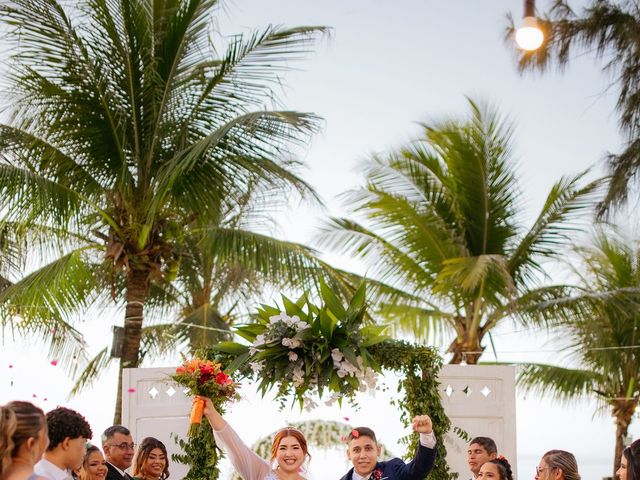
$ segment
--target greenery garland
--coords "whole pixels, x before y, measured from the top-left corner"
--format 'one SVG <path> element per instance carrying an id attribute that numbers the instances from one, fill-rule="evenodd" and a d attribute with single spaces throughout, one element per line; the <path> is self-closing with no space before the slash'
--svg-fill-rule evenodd
<path id="1" fill-rule="evenodd" d="M 351 395 L 357 385 L 355 375 L 361 380 L 366 364 L 378 371 L 383 369 L 399 372 L 404 376 L 398 386 L 398 393 L 404 394 L 393 402 L 400 408 L 400 419 L 406 427 L 414 416 L 427 413 L 432 419 L 437 442 L 437 460 L 429 478 L 435 480 L 450 480 L 456 478 L 447 465 L 444 437 L 452 426 L 442 407 L 437 378 L 442 362 L 435 349 L 395 340 L 382 340 L 379 328 L 357 326 L 364 318 L 364 286 L 360 287 L 346 308 L 339 304 L 336 296 L 325 287 L 323 291 L 324 304 L 320 307 L 312 306 L 305 296 L 296 302 L 284 298 L 284 310 L 278 318 L 269 320 L 269 316 L 281 310 L 263 306 L 261 317 L 257 323 L 244 327 L 244 337 L 252 343 L 252 347 L 231 342 L 226 342 L 210 349 L 206 356 L 225 365 L 234 365 L 234 380 L 249 379 L 256 376 L 263 394 L 274 386 L 279 394 L 278 399 L 284 402 L 284 396 L 292 396 L 300 400 L 307 391 L 322 394 L 322 386 L 335 392 L 349 381 L 347 392 Z M 185 453 L 173 458 L 192 467 L 185 480 L 217 480 L 219 452 L 212 437 L 210 427 L 206 425 L 200 428 L 195 438 L 177 441 Z M 270 342 L 254 340 L 273 324 L 279 324 L 283 318 L 289 322 L 283 326 L 287 344 L 293 339 L 301 339 L 295 345 L 284 345 L 300 357 L 310 351 L 316 354 L 307 363 L 307 373 L 321 372 L 312 382 L 301 382 L 292 389 L 287 364 L 288 350 L 282 351 L 280 339 Z M 354 353 L 349 352 L 352 364 L 357 366 L 354 355 L 359 353 L 365 360 L 364 366 L 350 378 L 341 375 L 338 384 L 332 369 L 341 367 L 329 354 L 336 341 L 346 350 L 356 348 Z M 258 375 L 251 366 L 251 359 L 271 362 L 278 374 Z M 418 435 L 409 435 L 400 440 L 407 446 L 405 458 L 413 457 L 418 444 Z M 308 325 L 321 340 L 322 354 L 318 353 L 313 336 L 305 335 Z M 301 317 L 304 321 L 303 330 L 297 322 L 295 328 L 289 329 L 293 317 Z M 301 310 L 305 304 L 307 309 Z"/>
<path id="2" fill-rule="evenodd" d="M 437 453 L 436 463 L 429 477 L 434 480 L 445 480 L 454 479 L 458 476 L 451 472 L 446 461 L 446 448 L 444 444 L 444 437 L 451 427 L 451 422 L 444 412 L 439 393 L 438 373 L 442 365 L 442 361 L 434 348 L 413 345 L 407 342 L 395 340 L 389 340 L 370 347 L 370 353 L 383 369 L 399 372 L 404 375 L 398 386 L 398 393 L 405 393 L 394 402 L 400 409 L 400 419 L 406 427 L 414 416 L 426 413 L 431 417 L 435 435 L 438 440 L 436 447 Z M 401 438 L 401 443 L 407 446 L 405 458 L 412 458 L 418 445 L 418 436 L 411 434 Z"/>

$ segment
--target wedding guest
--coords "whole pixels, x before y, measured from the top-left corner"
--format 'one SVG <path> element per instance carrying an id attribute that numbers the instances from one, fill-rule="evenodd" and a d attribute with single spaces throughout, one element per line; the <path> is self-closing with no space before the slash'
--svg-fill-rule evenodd
<path id="1" fill-rule="evenodd" d="M 102 435 L 102 445 L 108 469 L 106 480 L 132 480 L 132 478 L 125 470 L 131 466 L 135 450 L 135 446 L 130 431 L 126 427 L 119 425 L 114 425 L 106 429 Z"/>
<path id="2" fill-rule="evenodd" d="M 81 414 L 65 407 L 59 407 L 50 411 L 46 415 L 50 443 L 42 458 L 33 468 L 36 473 L 50 480 L 73 480 L 73 471 L 80 468 L 84 459 L 86 443 L 92 436 L 92 431 L 89 424 Z"/>
<path id="3" fill-rule="evenodd" d="M 561 450 L 550 450 L 544 454 L 536 468 L 536 472 L 535 479 L 542 480 L 580 480 L 580 476 L 578 470 L 577 462 L 574 455 L 569 452 Z"/>
<path id="4" fill-rule="evenodd" d="M 227 453 L 236 472 L 245 480 L 305 480 L 300 472 L 305 460 L 310 458 L 305 437 L 300 431 L 294 428 L 286 427 L 278 431 L 274 437 L 272 443 L 270 462 L 263 459 L 245 445 L 238 435 L 217 411 L 209 398 L 197 397 L 205 401 L 204 414 L 212 427 L 216 444 Z"/>
<path id="5" fill-rule="evenodd" d="M 433 468 L 436 455 L 435 447 L 436 441 L 432 428 L 432 421 L 428 415 L 415 416 L 412 422 L 413 431 L 420 434 L 420 442 L 413 460 L 407 464 L 398 457 L 385 462 L 378 461 L 381 450 L 373 430 L 367 427 L 359 427 L 352 430 L 348 437 L 348 456 L 354 467 L 340 480 L 367 480 L 371 478 L 385 478 L 389 480 L 423 480 Z"/>
<path id="6" fill-rule="evenodd" d="M 488 437 L 479 436 L 474 438 L 470 441 L 467 453 L 467 461 L 470 470 L 473 476 L 472 478 L 477 478 L 481 467 L 485 463 L 497 457 L 497 447 L 495 441 Z"/>
<path id="7" fill-rule="evenodd" d="M 620 480 L 640 480 L 640 439 L 635 441 L 630 445 L 624 448 L 619 469 L 616 472 Z"/>
<path id="8" fill-rule="evenodd" d="M 132 474 L 134 479 L 143 480 L 166 480 L 169 476 L 168 454 L 165 445 L 158 439 L 151 437 L 146 437 L 138 447 L 133 464 L 133 470 Z"/>
<path id="9" fill-rule="evenodd" d="M 41 458 L 49 443 L 46 418 L 44 413 L 41 409 L 26 401 L 13 401 L 0 407 L 0 477 L 4 480 L 45 480 L 34 472 L 34 465 Z"/>
<path id="10" fill-rule="evenodd" d="M 82 465 L 78 475 L 79 480 L 105 480 L 108 470 L 106 461 L 102 453 L 98 447 L 94 445 L 89 445 L 87 448 Z"/>
<path id="11" fill-rule="evenodd" d="M 504 456 L 501 455 L 496 458 L 485 462 L 480 469 L 477 478 L 479 480 L 513 480 L 512 470 L 510 464 Z"/>

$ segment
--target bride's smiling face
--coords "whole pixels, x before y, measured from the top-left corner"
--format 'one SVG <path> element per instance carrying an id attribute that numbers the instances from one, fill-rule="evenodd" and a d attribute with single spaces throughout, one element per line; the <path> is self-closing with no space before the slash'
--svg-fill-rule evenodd
<path id="1" fill-rule="evenodd" d="M 282 438 L 279 444 L 276 455 L 276 459 L 280 469 L 286 472 L 298 472 L 305 459 L 305 454 L 298 440 L 293 435 Z"/>

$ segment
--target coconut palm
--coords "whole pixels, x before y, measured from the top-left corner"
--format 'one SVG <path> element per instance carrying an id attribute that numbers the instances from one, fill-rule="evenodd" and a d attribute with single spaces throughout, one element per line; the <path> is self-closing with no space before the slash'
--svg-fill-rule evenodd
<path id="1" fill-rule="evenodd" d="M 11 0 L 0 5 L 0 14 L 13 44 L 9 78 L 11 92 L 8 123 L 0 125 L 0 193 L 4 200 L 4 219 L 39 231 L 56 230 L 56 259 L 4 292 L 0 302 L 6 320 L 11 309 L 20 306 L 24 324 L 44 324 L 52 318 L 69 318 L 98 300 L 109 287 L 115 299 L 124 303 L 124 340 L 115 417 L 120 418 L 121 368 L 137 366 L 145 308 L 151 289 L 173 271 L 182 251 L 179 233 L 197 221 L 203 226 L 225 206 L 241 198 L 253 178 L 269 182 L 274 190 L 295 188 L 303 196 L 313 195 L 310 187 L 291 171 L 285 157 L 288 148 L 307 139 L 317 126 L 317 118 L 311 114 L 266 109 L 265 99 L 272 99 L 286 62 L 305 53 L 321 28 L 307 27 L 288 29 L 270 27 L 247 37 L 232 37 L 221 57 L 212 44 L 216 0 L 134 0 L 123 2 L 87 0 L 70 4 L 53 0 Z"/>
<path id="2" fill-rule="evenodd" d="M 538 50 L 530 52 L 522 51 L 518 53 L 518 66 L 521 71 L 534 70 L 544 71 L 555 65 L 564 68 L 575 58 L 584 53 L 591 54 L 604 62 L 603 69 L 613 80 L 611 85 L 618 91 L 617 107 L 620 129 L 628 140 L 622 153 L 607 155 L 607 161 L 610 177 L 607 194 L 598 209 L 599 216 L 605 215 L 611 207 L 620 206 L 627 200 L 629 189 L 639 179 L 640 165 L 640 55 L 640 39 L 637 34 L 640 24 L 640 10 L 636 0 L 593 0 L 579 13 L 572 9 L 568 0 L 554 0 L 548 12 L 539 17 L 541 27 L 545 33 L 545 41 Z M 512 37 L 515 30 L 511 19 L 511 25 L 507 30 L 507 37 L 513 46 Z"/>
<path id="3" fill-rule="evenodd" d="M 541 262 L 558 256 L 562 246 L 575 231 L 579 214 L 589 210 L 597 182 L 585 183 L 582 175 L 560 179 L 551 189 L 541 211 L 528 229 L 520 222 L 522 197 L 513 169 L 511 129 L 495 112 L 470 102 L 471 112 L 468 118 L 424 125 L 424 136 L 407 146 L 384 156 L 375 156 L 366 165 L 366 186 L 347 195 L 353 214 L 362 216 L 364 223 L 344 218 L 331 220 L 320 238 L 321 243 L 364 260 L 374 281 L 369 290 L 377 298 L 378 312 L 396 331 L 409 333 L 426 342 L 433 333 L 437 338 L 454 338 L 449 348 L 452 363 L 476 363 L 484 350 L 483 341 L 493 328 L 509 318 L 552 321 L 572 310 L 580 310 L 586 295 L 581 292 L 571 294 L 567 286 L 542 286 L 539 282 L 545 275 Z"/>
<path id="4" fill-rule="evenodd" d="M 539 364 L 525 364 L 519 374 L 518 383 L 527 389 L 551 396 L 566 403 L 588 397 L 597 399 L 602 410 L 609 410 L 616 423 L 616 434 L 613 476 L 618 468 L 625 439 L 640 397 L 640 314 L 636 303 L 629 303 L 629 295 L 608 297 L 594 305 L 591 314 L 586 318 L 571 318 L 561 327 L 556 337 L 568 343 L 559 346 L 560 351 L 568 352 L 567 361 L 570 367 Z M 576 272 L 583 286 L 599 292 L 638 292 L 640 288 L 640 245 L 610 233 L 598 232 L 592 246 L 578 249 L 583 261 Z"/>
<path id="5" fill-rule="evenodd" d="M 315 251 L 303 245 L 274 238 L 259 232 L 273 221 L 273 209 L 286 203 L 286 198 L 279 194 L 276 199 L 266 183 L 252 186 L 244 198 L 220 214 L 217 225 L 191 225 L 188 231 L 182 233 L 181 247 L 185 250 L 170 281 L 156 286 L 150 293 L 148 304 L 153 311 L 147 316 L 171 320 L 157 323 L 150 321 L 143 327 L 141 337 L 140 360 L 160 358 L 170 352 L 195 354 L 202 353 L 216 343 L 232 339 L 231 327 L 240 320 L 247 318 L 251 309 L 265 299 L 265 294 L 272 289 L 319 291 L 321 279 L 338 293 L 346 296 L 353 291 L 352 279 L 318 259 Z M 114 360 L 109 354 L 109 349 L 106 345 L 88 364 L 77 380 L 72 392 L 77 393 L 97 380 L 107 369 Z"/>

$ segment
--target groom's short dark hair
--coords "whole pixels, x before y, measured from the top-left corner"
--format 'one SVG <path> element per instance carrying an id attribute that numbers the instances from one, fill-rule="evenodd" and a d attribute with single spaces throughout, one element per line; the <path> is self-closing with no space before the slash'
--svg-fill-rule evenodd
<path id="1" fill-rule="evenodd" d="M 348 437 L 349 442 L 354 439 L 358 438 L 361 436 L 365 436 L 369 437 L 377 444 L 376 436 L 374 432 L 371 428 L 365 427 L 358 427 L 351 430 Z"/>

